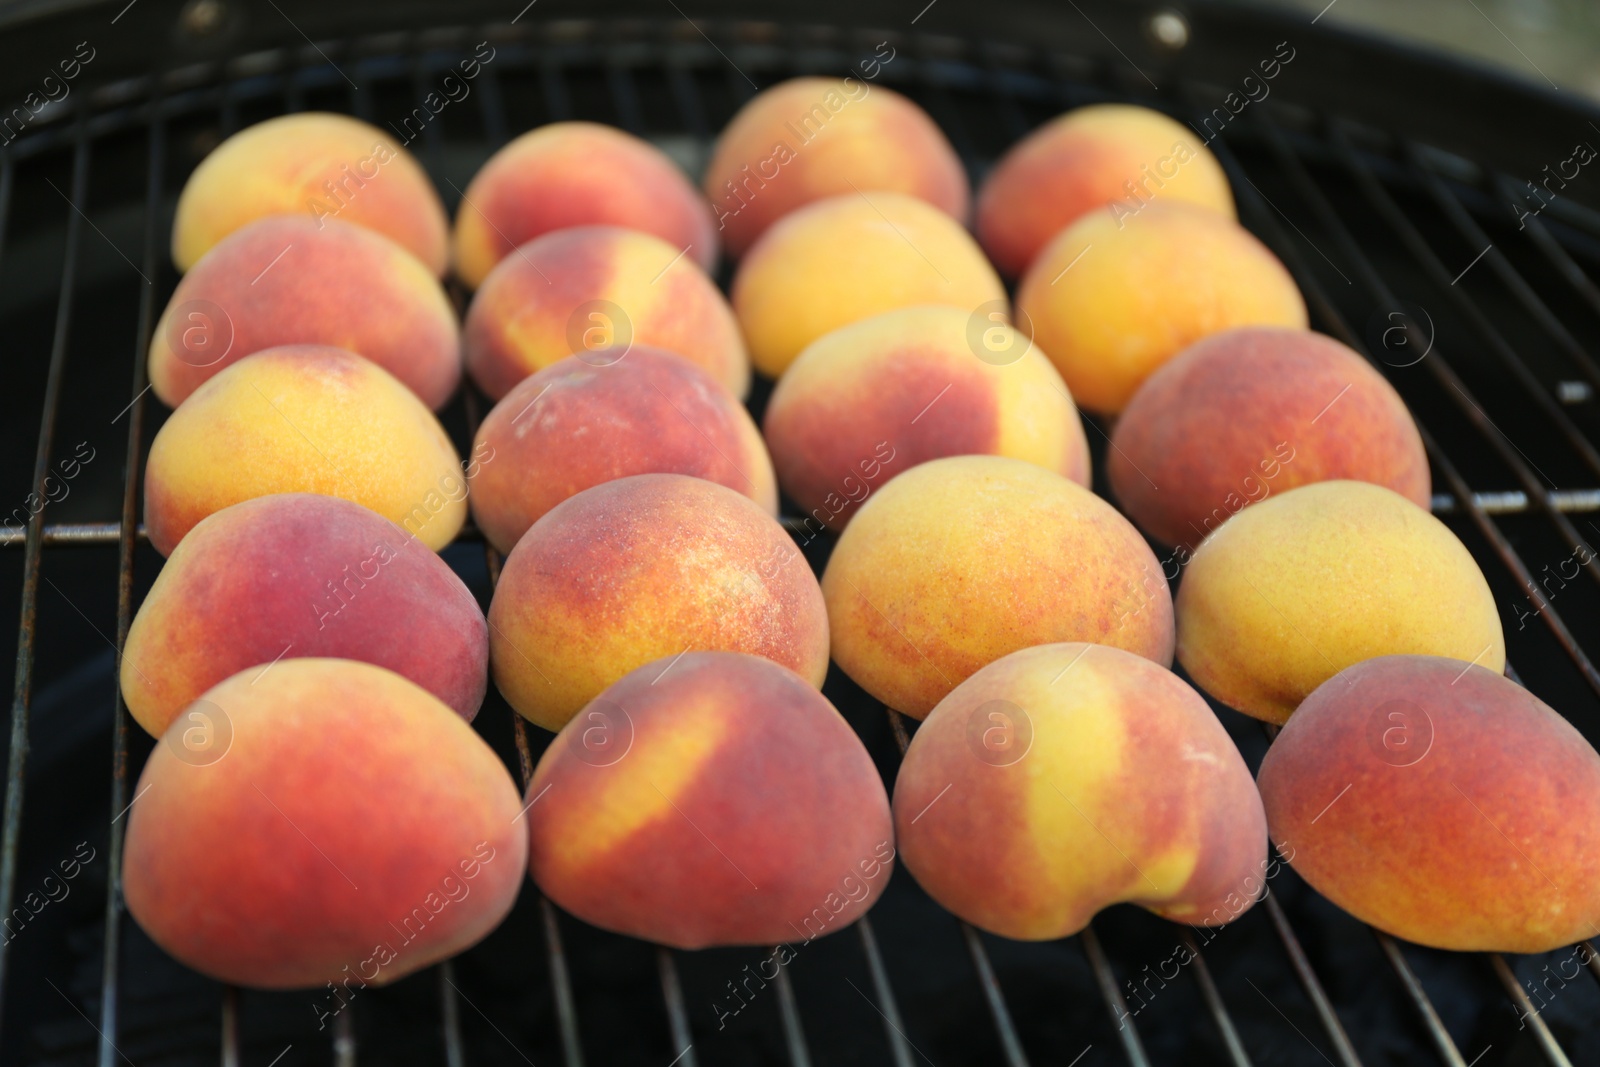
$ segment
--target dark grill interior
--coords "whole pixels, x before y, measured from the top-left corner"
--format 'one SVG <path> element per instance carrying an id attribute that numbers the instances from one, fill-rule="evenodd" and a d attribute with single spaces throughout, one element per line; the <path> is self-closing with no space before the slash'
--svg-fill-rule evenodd
<path id="1" fill-rule="evenodd" d="M 151 740 L 130 723 L 116 695 L 114 653 L 160 562 L 136 528 L 143 454 L 165 411 L 144 394 L 145 340 L 176 278 L 166 249 L 175 197 L 195 163 L 230 132 L 287 110 L 343 110 L 393 130 L 482 39 L 497 50 L 468 95 L 431 114 L 412 145 L 450 205 L 492 150 L 529 127 L 570 117 L 609 122 L 658 141 L 693 171 L 733 111 L 759 87 L 799 73 L 844 73 L 886 39 L 897 49 L 878 80 L 917 99 L 944 128 L 976 179 L 1020 135 L 1068 107 L 1104 99 L 1134 99 L 1199 125 L 1229 88 L 1163 77 L 1160 91 L 1126 62 L 893 31 L 850 31 L 738 23 L 537 21 L 538 8 L 512 25 L 328 38 L 107 84 L 88 72 L 70 96 L 0 153 L 0 330 L 7 352 L 0 509 L 17 508 L 1 533 L 0 602 L 22 605 L 0 859 L 0 916 L 45 895 L 45 878 L 84 841 L 95 857 L 4 939 L 0 1061 L 44 1064 L 297 1063 L 710 1064 L 780 1063 L 1007 1064 L 1506 1064 L 1600 1062 L 1600 960 L 1580 947 L 1539 957 L 1464 956 L 1402 945 L 1340 913 L 1282 868 L 1265 900 L 1227 929 L 1191 931 L 1122 905 L 1068 941 L 1025 945 L 980 935 L 938 909 L 901 870 L 873 915 L 854 929 L 797 948 L 794 961 L 763 980 L 760 949 L 673 953 L 601 932 L 560 914 L 529 885 L 503 928 L 464 956 L 381 990 L 364 989 L 320 1031 L 328 994 L 226 990 L 170 962 L 121 912 L 116 877 L 125 812 Z M 1436 510 L 1477 556 L 1501 605 L 1515 677 L 1600 742 L 1600 567 L 1590 546 L 1600 542 L 1600 365 L 1600 215 L 1562 192 L 1522 229 L 1507 203 L 1525 184 L 1491 167 L 1276 97 L 1244 108 L 1212 143 L 1232 179 L 1242 218 L 1296 274 L 1318 328 L 1375 357 L 1416 414 L 1433 461 Z M 908 727 L 834 670 L 825 692 L 853 723 L 891 784 Z M 478 728 L 525 779 L 546 740 L 491 694 Z M 444 553 L 486 606 L 499 561 L 480 542 L 462 541 Z M 443 417 L 463 455 L 486 402 L 469 390 Z M 1218 709 L 1253 768 L 1267 745 L 1258 723 Z M 27 501 L 52 471 L 55 500 L 36 514 Z M 830 541 L 819 537 L 806 551 L 819 571 Z M 1091 431 L 1100 471 L 1106 437 Z"/>

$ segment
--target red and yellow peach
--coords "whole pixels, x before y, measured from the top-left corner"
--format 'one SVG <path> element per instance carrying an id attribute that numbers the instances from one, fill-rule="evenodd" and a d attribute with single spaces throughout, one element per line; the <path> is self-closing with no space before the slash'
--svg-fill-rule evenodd
<path id="1" fill-rule="evenodd" d="M 1416 426 L 1396 390 L 1364 358 L 1330 338 L 1306 331 L 1248 326 L 1212 335 L 1189 347 L 1148 377 L 1116 422 L 1106 468 L 1115 497 L 1135 523 L 1157 540 L 1193 551 L 1207 532 L 1250 503 L 1303 484 L 1340 479 L 1367 481 L 1391 488 L 1423 508 L 1431 504 L 1431 483 L 1427 458 Z"/>
<path id="2" fill-rule="evenodd" d="M 489 611 L 491 670 L 500 692 L 519 713 L 546 729 L 559 729 L 609 685 L 642 664 L 690 650 L 746 652 L 772 659 L 820 689 L 828 664 L 828 617 L 816 579 L 790 537 L 762 506 L 724 485 L 679 474 L 643 474 L 606 482 L 558 503 L 531 527 L 508 556 Z"/>
<path id="3" fill-rule="evenodd" d="M 461 717 L 411 681 L 376 666 L 345 660 L 287 658 L 264 675 L 249 669 L 211 688 L 170 726 L 144 766 L 130 811 L 122 875 L 127 909 L 148 935 L 179 962 L 220 981 L 267 989 L 339 987 L 345 995 L 368 985 L 383 985 L 462 951 L 488 934 L 512 908 L 526 870 L 527 835 L 519 817 L 520 801 L 504 764 Z"/>
<path id="4" fill-rule="evenodd" d="M 923 110 L 901 94 L 852 76 L 842 78 L 798 77 L 761 91 L 743 106 L 720 135 L 702 182 L 728 251 L 737 258 L 775 221 L 802 206 L 833 195 L 886 191 L 917 197 L 961 222 L 967 218 L 970 191 L 963 166 L 941 130 Z"/>
<path id="5" fill-rule="evenodd" d="M 201 520 L 172 552 L 134 618 L 121 659 L 121 689 L 130 714 L 146 731 L 159 738 L 183 708 L 224 679 L 253 666 L 264 668 L 284 656 L 354 659 L 391 669 L 432 693 L 468 721 L 476 715 L 487 686 L 487 625 L 473 595 L 440 557 L 392 522 L 356 504 L 330 496 L 294 493 L 260 497 L 229 506 Z"/>
<path id="6" fill-rule="evenodd" d="M 1106 212 L 1090 212 L 1054 238 L 1030 265 L 1017 290 L 1016 321 L 1053 360 L 1081 407 L 1103 414 L 1118 414 L 1149 375 L 1184 348 L 1208 335 L 1236 327 L 1259 325 L 1304 329 L 1308 320 L 1304 301 L 1286 269 L 1253 235 L 1222 214 L 1179 201 L 1157 199 L 1130 216 L 1117 218 Z"/>
<path id="7" fill-rule="evenodd" d="M 277 493 L 308 492 L 343 497 L 380 514 L 436 550 L 449 543 L 465 522 L 467 488 L 461 465 L 443 428 L 417 397 L 378 365 L 343 349 L 306 345 L 270 349 L 242 359 L 202 385 L 168 419 L 152 442 L 145 472 L 144 517 L 152 547 L 167 556 L 204 517 L 245 500 Z"/>
<path id="8" fill-rule="evenodd" d="M 660 238 L 706 270 L 713 269 L 718 259 L 717 236 L 707 204 L 673 160 L 651 144 L 616 128 L 588 122 L 558 122 L 537 128 L 510 142 L 491 157 L 468 184 L 458 211 L 453 238 L 456 273 L 470 289 L 481 285 L 493 267 L 522 245 L 552 231 L 578 226 L 607 225 L 642 231 Z"/>
<path id="9" fill-rule="evenodd" d="M 1127 901 L 1188 925 L 1214 925 L 1232 921 L 1253 903 L 1265 880 L 1266 820 L 1249 770 L 1225 730 L 1200 695 L 1165 668 L 1129 652 L 1094 644 L 1062 643 L 1025 649 L 1005 656 L 969 677 L 939 702 L 912 740 L 894 787 L 895 832 L 906 867 L 935 900 L 958 916 L 990 932 L 1024 940 L 1053 940 L 1079 932 L 1100 909 Z"/>
<path id="10" fill-rule="evenodd" d="M 312 112 L 287 115 L 255 124 L 227 138 L 194 169 L 178 200 L 173 226 L 172 257 L 179 271 L 188 271 L 229 234 L 259 219 L 279 215 L 301 215 L 321 225 L 331 219 L 377 231 L 407 249 L 436 277 L 444 273 L 448 256 L 448 224 L 437 192 L 418 162 L 385 131 L 345 115 Z"/>
<path id="11" fill-rule="evenodd" d="M 671 350 L 703 368 L 736 396 L 743 398 L 749 386 L 749 365 L 739 327 L 725 299 L 705 274 L 671 245 L 649 234 L 615 227 L 588 226 L 560 230 L 532 241 L 501 262 L 483 282 L 469 309 L 465 325 L 466 366 L 473 379 L 491 398 L 500 399 L 524 378 L 573 354 L 600 367 L 618 361 L 634 343 Z"/>
<path id="12" fill-rule="evenodd" d="M 1156 111 L 1134 105 L 1102 104 L 1076 108 L 1039 128 L 1012 147 L 989 174 L 978 194 L 975 226 L 982 245 L 1003 274 L 1020 277 L 1052 238 L 1087 213 L 1106 210 L 1114 219 L 1128 217 L 1153 200 L 1170 200 L 1197 205 L 1229 218 L 1236 217 L 1229 183 L 1217 160 L 1194 131 Z"/>
<path id="13" fill-rule="evenodd" d="M 868 478 L 868 472 L 879 466 L 891 476 L 925 461 L 960 454 L 992 454 L 1027 460 L 1088 486 L 1090 456 L 1081 421 L 1063 382 L 1046 356 L 996 314 L 992 320 L 950 306 L 924 306 L 888 312 L 835 330 L 809 345 L 784 374 L 772 394 L 764 418 L 764 431 L 784 489 L 816 523 L 842 530 L 858 506 L 885 478 Z"/>
<path id="14" fill-rule="evenodd" d="M 850 726 L 806 680 L 762 658 L 726 652 L 692 652 L 642 665 L 617 681 L 567 724 L 542 757 L 529 786 L 530 869 L 536 883 L 556 904 L 594 926 L 681 948 L 804 942 L 845 928 L 868 910 L 890 880 L 894 848 L 888 801 L 873 762 Z"/>
<path id="15" fill-rule="evenodd" d="M 454 311 L 435 278 L 399 245 L 370 230 L 339 221 L 318 222 L 298 216 L 275 216 L 250 223 L 223 239 L 181 280 L 156 326 L 149 349 L 149 375 L 155 394 L 174 408 L 219 371 L 260 350 L 286 345 L 315 344 L 349 349 L 377 363 L 411 389 L 432 410 L 442 407 L 455 390 L 461 376 L 461 341 Z"/>
<path id="16" fill-rule="evenodd" d="M 861 687 L 891 708 L 920 719 L 967 677 L 1003 656 L 1023 648 L 1065 641 L 1090 641 L 1130 651 L 1165 666 L 1173 655 L 1173 615 L 1168 587 L 1151 550 L 1127 520 L 1089 490 L 1035 464 L 1005 457 L 959 456 L 923 463 L 891 479 L 857 511 L 834 548 L 822 581 L 832 635 L 833 659 Z"/>

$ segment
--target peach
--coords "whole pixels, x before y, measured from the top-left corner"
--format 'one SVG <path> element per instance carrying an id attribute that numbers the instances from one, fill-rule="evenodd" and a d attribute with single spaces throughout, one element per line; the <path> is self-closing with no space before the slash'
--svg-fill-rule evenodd
<path id="1" fill-rule="evenodd" d="M 578 226 L 609 225 L 642 231 L 658 237 L 708 271 L 714 268 L 718 257 L 716 232 L 707 203 L 672 159 L 651 144 L 616 128 L 587 122 L 557 122 L 534 129 L 501 148 L 481 167 L 464 192 L 453 235 L 456 273 L 469 288 L 480 286 L 493 267 L 523 244 L 552 231 Z"/>
<path id="2" fill-rule="evenodd" d="M 1431 505 L 1429 465 L 1418 430 L 1398 393 L 1363 357 L 1333 339 L 1307 331 L 1250 326 L 1213 335 L 1190 346 L 1147 378 L 1116 422 L 1106 463 L 1110 484 L 1125 512 L 1150 536 L 1191 553 L 1207 533 L 1240 509 L 1275 492 L 1325 480 L 1360 480 L 1389 487 L 1425 509 Z"/>
<path id="3" fill-rule="evenodd" d="M 820 689 L 828 664 L 828 620 L 818 583 L 790 537 L 761 505 L 720 484 L 680 474 L 645 474 L 604 482 L 553 507 L 526 532 L 507 558 L 489 610 L 491 668 L 496 685 L 514 709 L 541 727 L 558 730 L 605 688 L 642 664 L 690 650 L 744 652 L 764 656 L 792 670 Z"/>
<path id="4" fill-rule="evenodd" d="M 355 659 L 388 668 L 427 690 L 469 721 L 476 715 L 487 686 L 487 626 L 473 594 L 439 557 L 390 521 L 354 503 L 334 497 L 294 493 L 260 497 L 229 506 L 201 520 L 172 552 L 132 622 L 121 662 L 121 688 L 130 714 L 148 732 L 159 738 L 181 710 L 224 679 L 250 667 L 268 665 L 285 656 Z"/>
<path id="5" fill-rule="evenodd" d="M 177 203 L 172 233 L 172 257 L 179 271 L 188 271 L 212 248 L 244 225 L 272 215 L 302 215 L 320 225 L 332 219 L 381 233 L 412 253 L 435 277 L 444 274 L 448 257 L 446 216 L 437 191 L 416 159 L 381 129 L 344 115 L 314 112 L 286 115 L 253 125 L 227 138 L 200 163 L 187 180 Z"/>
<path id="6" fill-rule="evenodd" d="M 913 737 L 894 786 L 895 831 L 906 868 L 933 898 L 954 914 L 990 932 L 1022 940 L 1051 940 L 1076 934 L 1101 908 L 1129 901 L 1186 925 L 1228 923 L 1254 903 L 1266 875 L 1266 818 L 1249 769 L 1202 696 L 1163 667 L 1119 648 L 1062 642 L 1013 652 L 974 673 L 940 701 Z"/>
<path id="7" fill-rule="evenodd" d="M 729 254 L 740 257 L 773 222 L 802 206 L 833 195 L 886 191 L 917 197 L 962 222 L 968 217 L 969 189 L 965 170 L 947 139 L 926 112 L 901 94 L 852 76 L 846 78 L 798 77 L 761 91 L 741 108 L 719 137 L 703 179 L 703 189 L 711 202 Z"/>
<path id="8" fill-rule="evenodd" d="M 1572 725 L 1533 695 L 1494 671 L 1438 656 L 1394 655 L 1372 658 L 1341 671 L 1309 694 L 1269 748 L 1258 781 L 1274 840 L 1284 842 L 1295 870 L 1328 899 L 1361 920 L 1398 937 L 1433 948 L 1538 954 L 1599 934 L 1600 902 L 1600 757 Z"/>
<path id="9" fill-rule="evenodd" d="M 342 349 L 307 345 L 274 348 L 246 357 L 205 383 L 169 417 L 152 442 L 145 471 L 144 515 L 151 544 L 166 556 L 201 519 L 233 504 L 274 493 L 309 492 L 349 499 L 398 524 L 435 551 L 450 542 L 466 520 L 466 484 L 461 465 L 443 428 L 417 397 L 378 365 Z"/>
<path id="10" fill-rule="evenodd" d="M 1306 304 L 1285 268 L 1254 236 L 1224 215 L 1182 202 L 1158 200 L 1123 218 L 1099 211 L 1084 216 L 1053 239 L 1031 264 L 1017 291 L 1017 322 L 1051 356 L 1080 406 L 1102 414 L 1118 414 L 1149 375 L 1184 348 L 1206 336 L 1235 327 L 1257 325 L 1306 328 Z"/>
<path id="11" fill-rule="evenodd" d="M 461 376 L 461 340 L 453 309 L 438 283 L 406 250 L 375 232 L 335 220 L 321 223 L 297 216 L 275 216 L 246 225 L 219 242 L 178 284 L 154 331 L 149 352 L 149 377 L 156 396 L 174 408 L 220 371 L 256 351 L 290 344 L 319 344 L 349 349 L 384 367 L 436 411 L 454 392 Z"/>
<path id="12" fill-rule="evenodd" d="M 701 366 L 738 397 L 744 397 L 749 385 L 748 359 L 736 320 L 725 299 L 705 273 L 673 247 L 650 234 L 613 227 L 590 226 L 566 229 L 535 239 L 501 262 L 484 280 L 467 313 L 464 333 L 467 369 L 475 382 L 493 399 L 501 398 L 526 377 L 573 354 L 599 366 L 620 361 L 633 343 L 668 349 Z"/>
<path id="13" fill-rule="evenodd" d="M 853 730 L 821 694 L 792 672 L 756 656 L 727 652 L 694 652 L 645 664 L 612 684 L 564 727 L 540 760 L 528 790 L 529 865 L 534 881 L 555 903 L 591 925 L 682 949 L 805 941 L 848 927 L 871 907 L 890 879 L 894 848 L 888 800 L 873 762 Z"/>
<path id="14" fill-rule="evenodd" d="M 701 368 L 666 350 L 637 345 L 618 363 L 596 366 L 571 356 L 521 381 L 490 412 L 478 431 L 474 452 L 500 462 L 483 462 L 470 482 L 469 504 L 476 524 L 495 548 L 508 553 L 528 528 L 554 506 L 584 490 L 617 478 L 646 473 L 675 473 L 704 478 L 741 492 L 775 516 L 778 510 L 777 487 L 771 463 L 758 429 L 740 402 Z"/>
<path id="15" fill-rule="evenodd" d="M 1365 659 L 1397 653 L 1444 656 L 1501 670 L 1505 662 L 1504 637 L 1490 588 L 1468 550 L 1441 521 L 1390 489 L 1360 481 L 1337 480 L 1310 484 L 1275 495 L 1235 514 L 1202 543 L 1190 562 L 1176 599 L 1177 658 L 1196 685 L 1221 702 L 1259 719 L 1282 724 L 1309 694 L 1334 674 Z"/>
<path id="16" fill-rule="evenodd" d="M 1171 660 L 1174 639 L 1171 598 L 1152 551 L 1132 526 L 1106 502 L 1068 479 L 1034 464 L 1008 457 L 958 456 L 922 463 L 893 478 L 860 508 L 837 542 L 821 582 L 828 611 L 834 661 L 861 687 L 893 709 L 921 720 L 965 678 L 1005 655 L 1034 645 L 1087 640 L 1124 649 L 1166 666 Z"/>
<path id="17" fill-rule="evenodd" d="M 920 199 L 895 192 L 854 192 L 814 202 L 789 214 L 768 229 L 741 262 L 732 286 L 732 303 L 756 368 L 776 379 L 807 345 L 835 329 L 886 311 L 923 304 L 950 304 L 979 315 L 994 310 L 1003 320 L 1007 309 L 1005 289 L 973 239 L 957 221 Z"/>
<path id="18" fill-rule="evenodd" d="M 925 306 L 888 312 L 835 330 L 809 345 L 784 374 L 770 397 L 763 424 L 783 488 L 816 523 L 839 531 L 878 484 L 914 465 L 953 454 L 993 454 L 1028 460 L 1087 487 L 1091 461 L 1082 425 L 1067 389 L 1047 357 L 995 313 L 993 320 L 949 306 Z"/>
<path id="19" fill-rule="evenodd" d="M 129 814 L 122 885 L 128 910 L 148 935 L 177 961 L 220 981 L 269 990 L 333 985 L 328 1012 L 366 985 L 383 985 L 467 949 L 494 929 L 514 905 L 526 866 L 526 833 L 519 820 L 520 801 L 505 765 L 463 719 L 422 688 L 381 667 L 342 659 L 285 659 L 265 673 L 250 668 L 209 689 L 171 724 L 145 764 Z"/>
<path id="20" fill-rule="evenodd" d="M 1161 113 L 1131 104 L 1098 104 L 1074 109 L 1033 131 L 1002 156 L 981 187 L 976 208 L 976 227 L 980 242 L 1003 274 L 1020 276 L 1055 235 L 1087 213 L 1105 209 L 1116 219 L 1131 216 L 1152 200 L 1171 200 L 1195 205 L 1234 219 L 1235 208 L 1227 177 L 1203 140 L 1187 127 Z"/>

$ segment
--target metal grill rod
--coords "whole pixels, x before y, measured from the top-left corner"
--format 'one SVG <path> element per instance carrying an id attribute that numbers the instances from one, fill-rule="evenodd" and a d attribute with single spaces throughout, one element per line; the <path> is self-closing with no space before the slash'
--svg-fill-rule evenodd
<path id="1" fill-rule="evenodd" d="M 1091 921 L 1078 935 L 1080 943 L 1110 1014 L 1113 1027 L 1122 1046 L 1126 1058 L 1132 1067 L 1149 1067 L 1149 1061 L 1125 1000 L 1118 988 L 1115 977 Z"/>
<path id="2" fill-rule="evenodd" d="M 0 916 L 12 914 L 22 822 L 34 653 L 34 636 L 41 574 L 43 521 L 47 503 L 29 517 L 25 549 L 16 666 L 11 716 L 3 828 L 0 834 Z M 80 106 L 74 127 L 76 131 L 64 253 L 55 324 L 32 481 L 33 491 L 42 502 L 49 500 L 44 482 L 49 473 L 72 311 L 83 216 L 79 210 L 86 204 L 90 141 L 86 135 L 87 114 Z M 14 174 L 10 156 L 0 151 L 0 212 L 8 219 Z M 0 943 L 0 1006 L 4 1003 L 4 986 L 9 958 L 9 942 Z"/>

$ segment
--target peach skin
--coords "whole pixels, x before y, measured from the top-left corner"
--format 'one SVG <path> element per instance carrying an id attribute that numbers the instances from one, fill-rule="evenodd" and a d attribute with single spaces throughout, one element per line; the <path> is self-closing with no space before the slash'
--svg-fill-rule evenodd
<path id="1" fill-rule="evenodd" d="M 1150 536 L 1191 553 L 1208 532 L 1249 504 L 1300 485 L 1339 479 L 1368 481 L 1394 490 L 1424 509 L 1431 505 L 1431 483 L 1427 458 L 1418 430 L 1398 393 L 1365 359 L 1333 339 L 1307 331 L 1268 327 L 1245 327 L 1212 335 L 1190 346 L 1147 378 L 1116 422 L 1106 463 L 1111 488 L 1126 513 Z"/>
<path id="2" fill-rule="evenodd" d="M 1292 847 L 1292 865 L 1319 893 L 1360 920 L 1416 944 L 1454 951 L 1540 953 L 1600 935 L 1600 757 L 1572 725 L 1530 693 L 1496 672 L 1443 657 L 1392 654 L 1367 660 L 1337 673 L 1308 696 L 1270 747 L 1260 769 L 1259 784 L 1273 838 Z"/>
<path id="3" fill-rule="evenodd" d="M 814 202 L 789 214 L 768 229 L 740 263 L 730 296 L 756 369 L 777 379 L 807 345 L 833 330 L 889 310 L 925 304 L 949 304 L 977 314 L 992 309 L 1004 319 L 1008 305 L 1001 281 L 962 225 L 920 199 L 895 192 L 851 193 Z"/>
<path id="4" fill-rule="evenodd" d="M 1168 670 L 1130 652 L 1094 644 L 1060 643 L 1015 651 L 974 673 L 943 698 L 916 732 L 895 781 L 893 810 L 898 844 L 906 867 L 935 900 L 959 917 L 995 934 L 1022 940 L 1054 940 L 1080 932 L 1097 912 L 1114 903 L 1131 902 L 1177 922 L 1200 926 L 1230 922 L 1255 902 L 1266 875 L 1266 819 L 1252 777 L 1236 747 L 1202 697 Z"/>
<path id="5" fill-rule="evenodd" d="M 692 652 L 647 663 L 616 681 L 568 723 L 545 751 L 529 785 L 528 831 L 531 876 L 551 900 L 580 919 L 604 929 L 683 949 L 805 941 L 843 929 L 867 912 L 891 878 L 894 848 L 888 800 L 874 763 L 850 726 L 809 682 L 768 660 L 731 652 Z"/>
<path id="6" fill-rule="evenodd" d="M 524 378 L 573 354 L 598 367 L 619 362 L 634 343 L 667 349 L 704 368 L 737 397 L 743 398 L 749 387 L 749 362 L 734 314 L 711 280 L 677 249 L 649 234 L 612 227 L 591 226 L 570 228 L 543 236 L 518 249 L 487 276 L 470 305 L 465 322 L 466 365 L 473 379 L 491 398 L 500 399 Z"/>
<path id="7" fill-rule="evenodd" d="M 276 493 L 309 492 L 349 499 L 398 524 L 435 551 L 450 543 L 465 521 L 467 488 L 462 466 L 442 426 L 414 395 L 377 364 L 342 349 L 307 345 L 269 349 L 239 361 L 200 387 L 163 425 L 151 445 L 145 472 L 144 516 L 152 546 L 165 557 L 200 520 L 235 503 Z"/>
<path id="8" fill-rule="evenodd" d="M 886 191 L 917 197 L 961 222 L 969 212 L 969 189 L 965 170 L 947 139 L 926 112 L 901 94 L 858 78 L 799 77 L 760 91 L 739 110 L 719 137 L 702 182 L 729 254 L 740 257 L 773 222 L 796 209 L 829 196 Z"/>
<path id="9" fill-rule="evenodd" d="M 717 236 L 708 205 L 674 161 L 651 144 L 613 127 L 587 122 L 558 122 L 539 127 L 513 140 L 493 155 L 469 182 L 457 213 L 453 241 L 456 273 L 469 288 L 479 287 L 494 266 L 523 244 L 552 231 L 579 226 L 608 225 L 650 233 L 672 246 L 672 255 L 683 254 L 707 271 L 714 269 L 718 258 Z"/>
<path id="10" fill-rule="evenodd" d="M 1115 219 L 1128 219 L 1153 200 L 1171 200 L 1203 207 L 1231 219 L 1236 215 L 1227 176 L 1202 139 L 1187 127 L 1161 113 L 1136 105 L 1098 104 L 1075 109 L 1040 127 L 1011 148 L 988 175 L 977 198 L 976 229 L 981 243 L 1003 275 L 1019 277 L 1052 238 L 1090 211 L 1105 210 Z"/>
<path id="11" fill-rule="evenodd" d="M 946 306 L 924 306 L 888 312 L 835 330 L 809 345 L 789 368 L 770 395 L 763 426 L 784 489 L 816 524 L 842 530 L 861 502 L 888 477 L 928 460 L 963 454 L 993 454 L 1028 460 L 1087 487 L 1090 476 L 1089 450 L 1080 419 L 1067 390 L 1050 361 L 995 310 L 992 318 Z M 868 476 L 876 467 L 888 471 L 887 477 Z"/>
<path id="12" fill-rule="evenodd" d="M 828 619 L 818 583 L 790 537 L 763 507 L 724 485 L 680 474 L 643 474 L 606 482 L 558 503 L 528 530 L 507 558 L 489 610 L 491 668 L 496 685 L 514 709 L 536 724 L 557 731 L 602 690 L 642 664 L 689 650 L 743 652 L 764 656 L 794 671 L 819 690 L 828 666 Z"/>
<path id="13" fill-rule="evenodd" d="M 746 495 L 773 516 L 778 513 L 777 488 L 771 462 L 755 424 L 738 399 L 697 366 L 671 352 L 635 344 L 625 359 L 600 367 L 571 356 L 521 381 L 488 414 L 478 432 L 474 452 L 497 460 L 480 464 L 470 481 L 469 501 L 475 522 L 495 548 L 506 554 L 536 520 L 562 501 L 603 482 L 643 473 L 676 473 L 708 479 Z"/>
<path id="14" fill-rule="evenodd" d="M 1066 478 L 1031 463 L 1006 457 L 964 456 L 932 460 L 897 475 L 865 502 L 838 540 L 821 582 L 828 610 L 834 661 L 864 689 L 891 708 L 921 720 L 961 682 L 988 664 L 1018 649 L 1064 641 L 1087 641 L 1124 649 L 1166 666 L 1173 655 L 1173 615 L 1169 591 L 1153 553 L 1134 528 L 1104 500 Z"/>
<path id="15" fill-rule="evenodd" d="M 1149 375 L 1184 348 L 1208 335 L 1235 327 L 1258 325 L 1305 329 L 1308 320 L 1304 301 L 1286 269 L 1256 238 L 1225 215 L 1178 201 L 1156 200 L 1131 217 L 1116 219 L 1106 212 L 1090 212 L 1053 239 L 1030 265 L 1016 292 L 1017 322 L 1053 360 L 1081 407 L 1103 414 L 1118 414 Z"/>
<path id="16" fill-rule="evenodd" d="M 386 669 L 345 659 L 284 659 L 264 674 L 258 667 L 231 676 L 183 711 L 157 743 L 140 777 L 129 816 L 122 876 L 127 909 L 153 941 L 181 963 L 219 981 L 267 990 L 335 986 L 327 1011 L 336 1013 L 346 996 L 368 985 L 381 986 L 463 951 L 491 932 L 511 909 L 526 871 L 526 833 L 519 818 L 520 800 L 504 764 L 465 721 L 423 689 Z"/>
<path id="17" fill-rule="evenodd" d="M 1392 490 L 1362 481 L 1317 482 L 1275 495 L 1237 513 L 1202 543 L 1189 564 L 1176 598 L 1177 658 L 1196 685 L 1224 704 L 1268 722 L 1283 723 L 1314 689 L 1343 669 L 1370 658 L 1398 653 L 1444 656 L 1501 671 L 1505 664 L 1505 643 L 1489 585 L 1468 550 L 1442 522 Z"/>
<path id="18" fill-rule="evenodd" d="M 180 281 L 156 327 L 150 343 L 149 374 L 153 390 L 162 401 L 174 408 L 220 371 L 256 351 L 290 344 L 317 344 L 349 349 L 377 363 L 405 384 L 431 409 L 440 409 L 456 390 L 461 374 L 461 339 L 454 312 L 438 282 L 405 250 L 377 233 L 341 221 L 319 223 L 297 216 L 275 216 L 246 225 L 220 242 Z"/>
<path id="19" fill-rule="evenodd" d="M 448 224 L 438 193 L 418 162 L 385 131 L 345 115 L 313 112 L 281 116 L 250 126 L 227 138 L 199 164 L 186 182 L 177 203 L 172 236 L 172 257 L 179 271 L 187 271 L 228 235 L 248 224 L 269 216 L 300 215 L 320 225 L 332 220 L 378 232 L 405 248 L 436 278 L 444 273 L 448 256 Z"/>
<path id="20" fill-rule="evenodd" d="M 328 496 L 294 493 L 260 497 L 229 506 L 201 520 L 173 551 L 132 621 L 121 662 L 121 689 L 130 714 L 147 732 L 159 738 L 183 708 L 229 676 L 287 655 L 361 660 L 392 670 L 432 693 L 468 721 L 476 715 L 487 687 L 487 625 L 475 599 L 455 573 L 434 553 L 394 523 L 352 502 Z"/>

